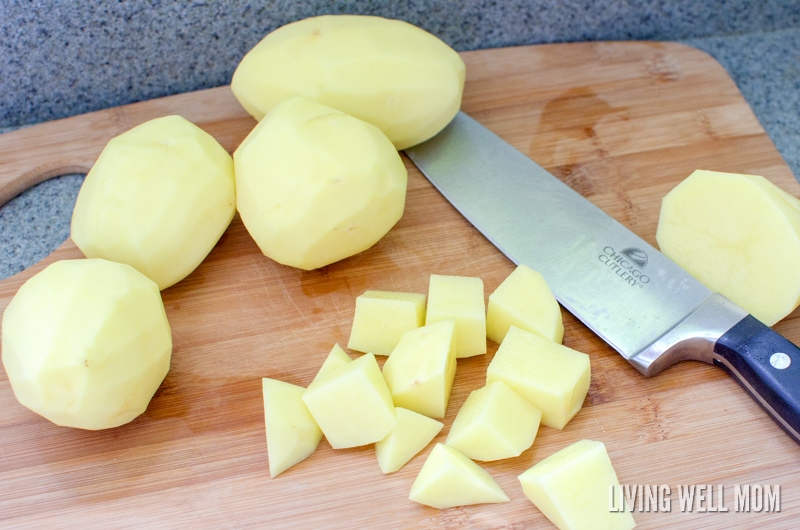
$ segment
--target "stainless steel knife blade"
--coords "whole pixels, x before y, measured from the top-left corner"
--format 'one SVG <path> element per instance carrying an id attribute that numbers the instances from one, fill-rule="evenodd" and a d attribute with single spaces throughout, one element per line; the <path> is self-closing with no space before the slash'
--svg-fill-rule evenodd
<path id="1" fill-rule="evenodd" d="M 652 375 L 682 359 L 695 359 L 722 366 L 744 387 L 797 442 L 800 438 L 800 349 L 756 320 L 741 308 L 705 286 L 634 233 L 467 114 L 460 112 L 444 130 L 428 141 L 405 150 L 411 160 L 452 205 L 514 263 L 529 265 L 543 275 L 560 303 L 645 375 Z M 768 360 L 778 353 L 789 356 L 789 366 L 777 368 Z"/>

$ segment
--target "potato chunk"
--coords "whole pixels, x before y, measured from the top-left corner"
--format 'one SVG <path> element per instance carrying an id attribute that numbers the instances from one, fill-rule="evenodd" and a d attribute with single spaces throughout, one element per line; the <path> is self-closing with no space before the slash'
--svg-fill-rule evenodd
<path id="1" fill-rule="evenodd" d="M 663 197 L 656 237 L 660 250 L 711 289 L 724 295 L 767 325 L 772 326 L 800 305 L 800 201 L 760 176 L 697 170 Z"/>
<path id="2" fill-rule="evenodd" d="M 555 342 L 562 343 L 564 331 L 560 306 L 545 280 L 540 273 L 525 265 L 520 265 L 489 295 L 487 311 L 487 337 L 500 345 L 511 325 L 537 333 Z"/>
<path id="3" fill-rule="evenodd" d="M 423 326 L 425 319 L 426 295 L 419 293 L 396 292 L 369 290 L 356 298 L 356 307 L 348 347 L 355 350 L 367 353 L 371 352 L 377 355 L 389 355 L 405 332 Z"/>
<path id="4" fill-rule="evenodd" d="M 376 456 L 382 472 L 386 474 L 392 473 L 400 469 L 417 454 L 425 448 L 428 444 L 443 428 L 443 423 L 429 417 L 401 407 L 396 407 L 397 426 L 383 439 L 375 444 Z"/>
<path id="5" fill-rule="evenodd" d="M 431 274 L 429 281 L 428 301 L 426 309 L 426 325 L 448 319 L 454 319 L 456 323 L 456 350 L 458 359 L 487 353 L 486 316 L 486 307 L 484 295 L 484 284 L 480 278 L 474 277 L 443 275 Z"/>
<path id="6" fill-rule="evenodd" d="M 538 430 L 542 414 L 536 407 L 500 379 L 481 388 L 471 392 L 459 411 L 450 429 L 445 443 L 473 460 L 492 461 L 519 456 L 524 451 L 532 446 Z"/>
<path id="7" fill-rule="evenodd" d="M 335 344 L 318 370 L 317 374 L 315 376 L 314 381 L 322 378 L 337 368 L 352 361 L 351 357 L 347 353 L 339 344 Z"/>
<path id="8" fill-rule="evenodd" d="M 71 222 L 71 238 L 86 257 L 107 259 L 131 265 L 157 283 L 160 289 L 165 289 L 186 277 L 201 263 L 216 244 L 230 223 L 235 213 L 235 194 L 232 158 L 212 136 L 180 116 L 167 116 L 148 121 L 110 140 L 85 178 L 76 201 Z"/>
<path id="9" fill-rule="evenodd" d="M 588 392 L 590 381 L 590 361 L 588 355 L 552 341 L 534 333 L 511 326 L 487 369 L 486 384 L 501 380 L 527 399 L 542 412 L 541 424 L 557 429 L 562 429 L 579 411 Z"/>
<path id="10" fill-rule="evenodd" d="M 630 511 L 611 511 L 609 494 L 620 491 L 618 479 L 604 444 L 600 442 L 589 440 L 581 440 L 570 445 L 539 462 L 518 477 L 524 493 L 545 516 L 561 530 L 628 530 L 637 526 Z M 621 506 L 621 501 L 614 505 Z"/>
<path id="11" fill-rule="evenodd" d="M 157 284 L 130 266 L 101 259 L 59 260 L 32 277 L 22 285 L 5 310 L 2 325 L 2 360 L 14 393 L 20 403 L 58 425 L 93 430 L 111 428 L 128 423 L 143 413 L 169 370 L 172 347 L 171 332 Z"/>
<path id="12" fill-rule="evenodd" d="M 280 263 L 306 270 L 312 270 L 346 258 L 369 248 L 388 232 L 402 216 L 405 204 L 407 172 L 402 159 L 382 132 L 368 123 L 297 95 L 277 105 L 250 133 L 234 152 L 237 207 L 246 228 L 264 254 Z"/>
<path id="13" fill-rule="evenodd" d="M 265 424 L 270 474 L 272 478 L 307 458 L 316 451 L 322 437 L 322 432 L 308 410 L 302 399 L 305 388 L 285 382 L 268 378 L 262 378 L 262 390 L 264 406 Z"/>
<path id="14" fill-rule="evenodd" d="M 382 376 L 379 366 L 373 354 L 366 354 L 361 357 L 332 370 L 320 378 L 313 381 L 304 392 L 302 398 L 327 440 L 334 449 L 353 447 L 370 444 L 383 439 L 396 426 L 396 417 L 391 395 Z"/>
<path id="15" fill-rule="evenodd" d="M 396 406 L 404 407 L 433 418 L 441 418 L 445 416 L 453 385 L 456 369 L 455 322 L 451 319 L 420 327 L 405 333 L 383 366 L 383 375 Z"/>
<path id="16" fill-rule="evenodd" d="M 260 120 L 276 104 L 287 97 L 299 94 L 362 119 L 380 128 L 400 150 L 430 138 L 438 132 L 454 117 L 460 106 L 465 76 L 465 64 L 455 51 L 435 36 L 406 22 L 371 16 L 345 15 L 327 15 L 301 20 L 281 27 L 267 35 L 245 55 L 233 74 L 231 88 L 238 101 L 256 120 Z"/>
<path id="17" fill-rule="evenodd" d="M 489 473 L 457 450 L 438 442 L 431 451 L 412 485 L 409 497 L 412 501 L 439 509 L 446 509 L 452 507 L 479 504 L 509 502 L 509 498 Z"/>

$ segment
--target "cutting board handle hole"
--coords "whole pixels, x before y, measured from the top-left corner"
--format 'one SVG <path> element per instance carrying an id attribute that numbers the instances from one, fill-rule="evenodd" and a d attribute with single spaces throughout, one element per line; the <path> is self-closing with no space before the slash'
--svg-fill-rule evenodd
<path id="1" fill-rule="evenodd" d="M 51 253 L 69 237 L 71 216 L 78 193 L 85 176 L 83 173 L 72 173 L 49 178 L 23 191 L 0 206 L 0 280 L 11 276 L 37 263 Z M 53 246 L 51 242 L 57 239 L 59 243 Z"/>

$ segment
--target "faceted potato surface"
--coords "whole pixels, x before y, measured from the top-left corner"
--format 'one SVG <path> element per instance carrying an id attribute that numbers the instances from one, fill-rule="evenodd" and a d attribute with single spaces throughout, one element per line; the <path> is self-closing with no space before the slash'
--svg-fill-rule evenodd
<path id="1" fill-rule="evenodd" d="M 727 297 L 768 326 L 772 326 L 800 305 L 800 201 L 760 176 L 697 170 L 663 197 L 656 237 L 660 250 L 711 289 Z"/>
<path id="2" fill-rule="evenodd" d="M 536 407 L 502 381 L 499 380 L 471 392 L 459 411 L 450 429 L 445 443 L 472 459 L 482 461 L 492 461 L 519 456 L 524 451 L 531 447 L 537 434 L 542 414 Z"/>
<path id="3" fill-rule="evenodd" d="M 536 333 L 558 343 L 562 343 L 564 331 L 560 306 L 545 280 L 540 273 L 525 265 L 519 265 L 496 289 L 489 297 L 487 309 L 487 337 L 500 345 L 511 324 Z"/>
<path id="4" fill-rule="evenodd" d="M 438 442 L 431 451 L 412 485 L 409 497 L 412 501 L 439 509 L 478 504 L 509 502 L 509 498 L 490 474 L 476 463 L 455 449 Z"/>
<path id="5" fill-rule="evenodd" d="M 264 254 L 280 263 L 306 270 L 316 269 L 356 254 L 370 247 L 386 234 L 403 215 L 408 173 L 399 154 L 381 131 L 368 123 L 297 95 L 284 101 L 273 109 L 251 132 L 234 153 L 237 207 L 246 228 Z"/>
<path id="6" fill-rule="evenodd" d="M 465 76 L 465 63 L 455 51 L 435 36 L 406 22 L 371 16 L 330 15 L 309 18 L 283 26 L 264 37 L 242 60 L 234 72 L 231 84 L 232 91 L 244 108 L 258 120 L 268 113 L 278 102 L 290 96 L 299 94 L 369 122 L 381 129 L 400 150 L 430 138 L 442 129 L 455 115 L 460 107 Z"/>
<path id="7" fill-rule="evenodd" d="M 314 380 L 304 392 L 302 398 L 327 440 L 334 449 L 353 447 L 370 444 L 383 439 L 396 425 L 395 407 L 374 355 L 366 354 L 324 374 L 324 376 Z"/>
<path id="8" fill-rule="evenodd" d="M 262 391 L 264 406 L 265 424 L 270 474 L 272 478 L 307 458 L 314 453 L 322 437 L 322 432 L 308 410 L 302 399 L 305 388 L 285 382 L 269 378 L 262 378 Z"/>
<path id="9" fill-rule="evenodd" d="M 567 446 L 536 464 L 518 477 L 524 493 L 559 529 L 566 530 L 628 530 L 634 528 L 636 524 L 630 511 L 613 511 L 609 509 L 611 503 L 610 494 L 620 492 L 620 484 L 605 446 L 602 442 L 584 439 Z M 613 506 L 621 506 L 622 500 L 618 499 Z"/>
<path id="10" fill-rule="evenodd" d="M 232 158 L 213 137 L 192 123 L 179 116 L 167 116 L 146 122 L 112 139 L 107 145 L 86 177 L 78 195 L 71 222 L 71 238 L 85 256 L 127 263 L 155 281 L 161 289 L 167 288 L 190 274 L 210 252 L 228 226 L 235 212 L 235 194 Z"/>
<path id="11" fill-rule="evenodd" d="M 397 422 L 395 428 L 383 439 L 375 443 L 376 457 L 383 474 L 392 473 L 400 469 L 417 454 L 425 448 L 428 444 L 443 428 L 443 423 L 429 417 L 401 407 L 395 407 Z"/>
<path id="12" fill-rule="evenodd" d="M 482 279 L 475 277 L 444 275 L 431 274 L 429 281 L 429 288 L 426 312 L 426 325 L 448 319 L 454 319 L 456 323 L 456 356 L 461 358 L 484 354 L 487 352 L 486 309 L 484 295 L 484 285 Z"/>
<path id="13" fill-rule="evenodd" d="M 423 326 L 425 319 L 426 295 L 419 293 L 396 292 L 368 290 L 356 298 L 356 307 L 348 347 L 361 352 L 369 352 L 379 355 L 389 355 L 405 332 Z"/>
<path id="14" fill-rule="evenodd" d="M 172 346 L 171 333 L 157 284 L 129 266 L 100 259 L 80 259 L 55 262 L 29 279 L 17 292 L 4 313 L 2 331 L 2 360 L 15 394 L 20 403 L 58 425 L 93 430 L 115 427 L 130 422 L 144 411 L 169 370 Z"/>
<path id="15" fill-rule="evenodd" d="M 581 409 L 589 388 L 591 375 L 590 359 L 588 355 L 545 338 L 535 333 L 511 326 L 487 369 L 486 385 L 501 380 L 529 401 L 542 412 L 541 423 L 556 429 L 562 429 Z"/>

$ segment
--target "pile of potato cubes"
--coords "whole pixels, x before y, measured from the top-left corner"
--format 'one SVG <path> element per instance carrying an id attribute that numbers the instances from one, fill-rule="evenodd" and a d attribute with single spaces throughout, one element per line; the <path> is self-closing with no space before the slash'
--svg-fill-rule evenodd
<path id="1" fill-rule="evenodd" d="M 591 370 L 589 356 L 562 344 L 564 330 L 559 305 L 541 274 L 520 264 L 484 302 L 484 284 L 480 278 L 431 274 L 427 294 L 368 290 L 357 298 L 348 349 L 364 353 L 354 359 L 336 343 L 307 388 L 269 378 L 262 379 L 270 473 L 273 478 L 313 453 L 324 435 L 333 449 L 373 444 L 380 469 L 387 474 L 397 471 L 428 446 L 442 430 L 459 359 L 487 353 L 487 338 L 500 344 L 487 369 L 486 384 L 470 393 L 455 417 L 444 443 L 435 443 L 410 489 L 409 500 L 440 509 L 474 504 L 507 502 L 511 499 L 478 463 L 515 457 L 531 447 L 541 424 L 560 430 L 579 412 L 589 388 Z M 612 527 L 633 528 L 631 513 L 607 511 L 609 487 L 620 485 L 603 443 L 585 439 L 546 458 L 519 476 L 524 494 L 560 528 L 590 528 L 609 516 Z M 376 356 L 387 356 L 381 369 Z"/>

